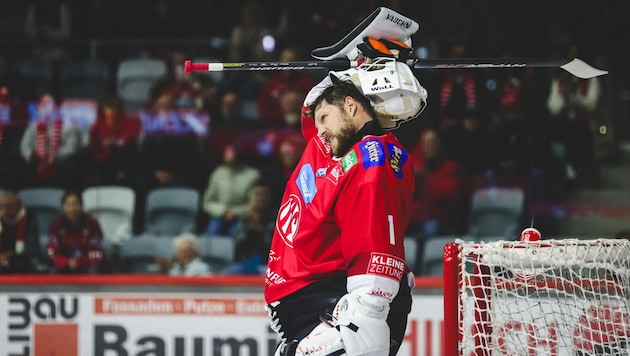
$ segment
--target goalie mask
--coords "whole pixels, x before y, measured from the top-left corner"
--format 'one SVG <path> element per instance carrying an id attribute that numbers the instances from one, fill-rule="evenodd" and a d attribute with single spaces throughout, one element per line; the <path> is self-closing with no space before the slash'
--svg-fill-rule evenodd
<path id="1" fill-rule="evenodd" d="M 391 58 L 380 57 L 369 63 L 365 62 L 358 67 L 339 72 L 330 72 L 329 74 L 332 80 L 351 80 L 371 102 L 382 128 L 388 131 L 398 128 L 401 124 L 418 116 L 426 108 L 428 94 L 426 89 L 422 87 L 408 65 Z"/>

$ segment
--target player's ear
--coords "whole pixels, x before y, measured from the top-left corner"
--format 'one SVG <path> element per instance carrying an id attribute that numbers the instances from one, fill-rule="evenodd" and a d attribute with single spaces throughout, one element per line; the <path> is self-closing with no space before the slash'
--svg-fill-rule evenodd
<path id="1" fill-rule="evenodd" d="M 352 116 L 353 115 L 356 113 L 357 107 L 357 103 L 354 98 L 353 98 L 350 96 L 346 96 L 345 100 L 344 101 L 344 109 L 347 110 L 348 114 Z"/>

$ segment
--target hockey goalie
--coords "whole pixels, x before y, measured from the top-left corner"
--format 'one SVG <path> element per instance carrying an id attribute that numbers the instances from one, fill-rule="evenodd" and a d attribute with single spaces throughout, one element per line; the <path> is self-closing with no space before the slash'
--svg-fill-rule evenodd
<path id="1" fill-rule="evenodd" d="M 330 47 L 314 50 L 312 54 L 317 59 L 345 58 L 361 63 L 358 67 L 331 73 L 308 93 L 302 111 L 303 132 L 308 144 L 285 189 L 271 245 L 265 281 L 265 297 L 272 327 L 281 338 L 275 355 L 395 355 L 403 339 L 411 306 L 411 290 L 414 278 L 404 259 L 404 233 L 407 227 L 414 186 L 413 169 L 409 155 L 390 130 L 418 116 L 426 105 L 427 93 L 404 61 L 412 52 L 410 36 L 418 29 L 417 23 L 389 9 L 379 8 L 340 42 Z"/>

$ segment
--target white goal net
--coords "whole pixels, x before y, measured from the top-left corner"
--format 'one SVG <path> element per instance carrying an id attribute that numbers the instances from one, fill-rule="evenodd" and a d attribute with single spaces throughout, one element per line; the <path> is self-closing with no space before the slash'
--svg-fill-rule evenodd
<path id="1" fill-rule="evenodd" d="M 479 243 L 458 241 L 445 247 L 444 277 L 445 281 L 445 355 L 630 355 L 630 241 L 620 239 L 568 240 L 545 240 L 534 242 L 503 241 L 487 243 Z"/>

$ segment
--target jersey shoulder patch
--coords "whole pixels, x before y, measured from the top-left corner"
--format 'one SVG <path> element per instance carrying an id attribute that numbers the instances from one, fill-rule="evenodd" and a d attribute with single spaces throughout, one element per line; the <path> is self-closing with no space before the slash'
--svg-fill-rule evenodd
<path id="1" fill-rule="evenodd" d="M 403 172 L 402 168 L 405 165 L 409 158 L 408 152 L 404 149 L 397 145 L 389 142 L 385 144 L 387 145 L 387 150 L 389 154 L 389 165 L 392 170 L 395 177 L 399 179 L 403 179 Z"/>
<path id="2" fill-rule="evenodd" d="M 343 169 L 344 172 L 348 172 L 347 171 L 358 163 L 358 158 L 355 149 L 352 149 L 342 157 L 341 161 Z"/>
<path id="3" fill-rule="evenodd" d="M 365 169 L 378 166 L 384 166 L 386 158 L 385 149 L 382 142 L 378 140 L 370 139 L 363 141 L 359 142 L 359 149 L 360 155 L 359 159 L 362 163 Z"/>

